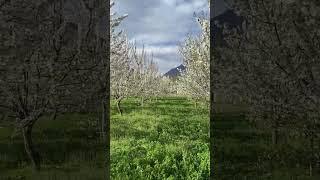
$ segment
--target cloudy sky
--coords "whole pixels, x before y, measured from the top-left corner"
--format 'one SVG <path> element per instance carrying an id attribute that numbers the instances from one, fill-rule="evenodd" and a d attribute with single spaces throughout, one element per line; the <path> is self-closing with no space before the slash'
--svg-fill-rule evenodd
<path id="1" fill-rule="evenodd" d="M 119 15 L 128 14 L 128 16 L 119 27 L 119 29 L 124 30 L 131 42 L 135 41 L 138 47 L 142 47 L 143 43 L 146 50 L 153 53 L 155 60 L 159 66 L 160 72 L 164 73 L 173 68 L 180 65 L 182 61 L 177 50 L 179 46 L 189 34 L 194 35 L 199 34 L 200 28 L 196 20 L 193 16 L 194 12 L 199 13 L 202 11 L 208 13 L 209 9 L 208 0 L 115 0 L 115 7 L 110 11 L 115 12 Z M 218 3 L 220 11 L 224 8 Z"/>

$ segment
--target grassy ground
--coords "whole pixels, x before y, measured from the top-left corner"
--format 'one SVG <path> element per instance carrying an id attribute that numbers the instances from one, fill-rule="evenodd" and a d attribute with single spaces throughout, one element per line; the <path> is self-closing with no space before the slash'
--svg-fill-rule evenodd
<path id="1" fill-rule="evenodd" d="M 209 173 L 209 149 L 208 145 L 209 117 L 208 108 L 202 105 L 195 107 L 194 103 L 184 98 L 161 98 L 157 100 L 145 103 L 143 107 L 139 106 L 137 99 L 128 99 L 123 102 L 124 115 L 118 114 L 113 103 L 111 121 L 111 165 L 112 179 L 119 180 L 160 179 L 208 179 Z M 0 175 L 0 179 L 8 179 L 45 180 L 87 180 L 104 179 L 105 175 L 104 165 L 105 161 L 105 145 L 100 142 L 95 115 L 85 114 L 66 114 L 54 120 L 41 119 L 34 129 L 33 136 L 37 148 L 41 154 L 43 160 L 41 173 L 34 174 L 31 169 L 25 154 L 21 134 L 11 139 L 12 127 L 7 124 L 0 124 Z M 318 170 L 313 168 L 313 176 L 309 178 L 309 168 L 306 160 L 310 154 L 303 142 L 299 140 L 282 141 L 278 146 L 271 146 L 271 135 L 268 129 L 259 130 L 254 128 L 242 115 L 245 108 L 239 106 L 218 104 L 218 113 L 215 117 L 214 139 L 215 165 L 215 177 L 220 180 L 239 179 L 254 180 L 258 179 L 267 180 L 313 180 L 320 179 Z"/>
<path id="2" fill-rule="evenodd" d="M 156 101 L 148 102 L 142 107 L 138 105 L 137 99 L 126 99 L 123 104 L 124 110 L 123 116 L 118 115 L 113 103 L 111 125 L 112 179 L 132 179 L 136 180 L 143 179 L 207 179 L 209 172 L 208 123 L 209 117 L 207 108 L 200 105 L 195 108 L 193 103 L 183 98 L 163 98 Z M 99 180 L 105 177 L 104 161 L 105 157 L 105 146 L 99 140 L 95 115 L 85 114 L 67 114 L 59 116 L 56 120 L 40 119 L 33 130 L 33 139 L 37 149 L 41 153 L 42 161 L 42 168 L 40 173 L 33 173 L 24 150 L 23 142 L 20 134 L 11 139 L 13 127 L 8 124 L 0 124 L 0 170 L 0 179 L 53 180 Z"/>
<path id="3" fill-rule="evenodd" d="M 0 128 L 0 179 L 22 180 L 99 180 L 105 178 L 104 160 L 105 162 L 105 145 L 101 142 L 94 123 L 93 115 L 69 114 L 58 116 L 59 117 L 55 120 L 40 119 L 34 128 L 33 135 L 33 140 L 42 158 L 42 167 L 40 173 L 35 173 L 30 166 L 29 161 L 25 153 L 22 139 L 20 133 L 12 139 L 10 137 L 14 128 L 7 124 L 0 125 L 4 128 Z"/>
<path id="4" fill-rule="evenodd" d="M 215 176 L 220 180 L 238 179 L 251 180 L 306 180 L 316 180 L 320 179 L 320 173 L 319 169 L 313 168 L 313 176 L 309 176 L 309 165 L 307 160 L 310 155 L 310 151 L 305 147 L 308 147 L 304 140 L 294 139 L 286 139 L 285 134 L 281 135 L 281 140 L 278 145 L 272 145 L 271 133 L 266 129 L 257 129 L 245 119 L 241 112 L 217 113 L 215 119 L 214 137 L 215 141 L 214 147 L 215 159 Z"/>
<path id="5" fill-rule="evenodd" d="M 141 108 L 134 99 L 130 99 L 124 102 L 124 113 L 122 116 L 113 111 L 111 123 L 111 137 L 112 179 L 118 180 L 129 179 L 135 180 L 156 179 L 208 179 L 209 173 L 209 163 L 208 130 L 209 119 L 208 108 L 200 105 L 195 107 L 193 103 L 183 98 L 161 98 L 157 100 L 147 103 Z"/>

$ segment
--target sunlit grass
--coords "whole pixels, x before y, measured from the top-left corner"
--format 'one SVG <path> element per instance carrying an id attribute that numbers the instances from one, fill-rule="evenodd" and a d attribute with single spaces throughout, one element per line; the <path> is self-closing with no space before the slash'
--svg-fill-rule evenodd
<path id="1" fill-rule="evenodd" d="M 208 108 L 204 106 L 195 107 L 193 102 L 184 98 L 159 98 L 158 100 L 147 103 L 143 106 L 132 106 L 136 102 L 131 99 L 123 103 L 124 113 L 122 116 L 116 113 L 115 109 L 111 121 L 111 135 L 112 139 L 111 143 L 112 173 L 113 179 L 208 179 L 209 175 L 209 159 L 208 130 L 209 116 Z"/>

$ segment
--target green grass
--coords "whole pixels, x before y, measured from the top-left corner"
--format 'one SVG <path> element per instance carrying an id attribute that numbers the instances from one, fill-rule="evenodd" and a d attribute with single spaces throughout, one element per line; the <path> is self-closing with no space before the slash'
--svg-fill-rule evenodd
<path id="1" fill-rule="evenodd" d="M 277 145 L 272 145 L 271 133 L 266 129 L 256 129 L 252 124 L 248 122 L 242 112 L 233 112 L 216 114 L 215 119 L 214 137 L 215 169 L 215 177 L 220 180 L 239 179 L 246 179 L 277 180 L 313 180 L 320 179 L 320 173 L 319 169 L 313 168 L 313 176 L 309 176 L 309 165 L 307 160 L 310 155 L 310 151 L 308 150 L 304 140 L 300 139 L 288 139 L 283 133 L 281 136 L 281 142 Z"/>
<path id="2" fill-rule="evenodd" d="M 208 108 L 204 106 L 199 106 L 195 107 L 193 103 L 185 98 L 162 98 L 147 103 L 142 107 L 138 105 L 136 99 L 127 99 L 123 105 L 124 113 L 121 117 L 113 108 L 113 113 L 111 121 L 111 137 L 112 179 L 122 180 L 127 179 L 137 180 L 154 179 L 208 179 L 209 175 L 209 148 L 208 141 L 209 115 Z"/>
<path id="3" fill-rule="evenodd" d="M 143 107 L 139 106 L 138 99 L 130 98 L 123 102 L 124 112 L 122 117 L 117 112 L 112 101 L 111 133 L 112 179 L 118 179 L 122 180 L 131 179 L 137 180 L 142 179 L 207 179 L 209 172 L 208 124 L 209 120 L 208 109 L 200 105 L 196 108 L 192 102 L 184 98 L 161 98 L 157 100 L 145 103 Z M 100 140 L 98 132 L 97 115 L 93 114 L 64 114 L 53 120 L 42 118 L 35 126 L 32 134 L 35 145 L 42 158 L 42 167 L 39 173 L 33 172 L 25 152 L 21 134 L 17 134 L 12 140 L 10 137 L 14 128 L 8 123 L 1 124 L 0 135 L 0 179 L 53 180 L 86 180 L 105 179 L 105 146 Z"/>
<path id="4" fill-rule="evenodd" d="M 139 107 L 138 99 L 130 98 L 123 102 L 123 115 L 118 114 L 113 101 L 111 112 L 111 167 L 112 179 L 118 180 L 177 179 L 208 179 L 209 173 L 209 116 L 208 107 L 201 105 L 195 106 L 193 102 L 185 98 L 158 98 Z M 42 169 L 40 173 L 34 173 L 25 154 L 21 134 L 10 139 L 13 129 L 10 124 L 0 124 L 0 175 L 0 180 L 5 179 L 47 180 L 89 180 L 102 179 L 106 176 L 105 172 L 105 146 L 100 140 L 98 132 L 97 115 L 93 114 L 63 114 L 53 121 L 43 118 L 36 125 L 33 132 L 33 139 L 42 157 Z M 247 121 L 243 114 L 245 107 L 235 105 L 217 104 L 218 109 L 214 121 L 214 156 L 215 161 L 214 172 L 215 178 L 221 180 L 237 179 L 256 180 L 314 180 L 319 179 L 320 170 L 315 169 L 312 178 L 308 174 L 309 170 L 307 158 L 311 156 L 306 144 L 302 139 L 286 139 L 283 135 L 278 146 L 271 145 L 271 135 L 269 129 L 257 129 Z"/>
<path id="5" fill-rule="evenodd" d="M 84 114 L 65 114 L 60 116 L 55 120 L 51 120 L 43 118 L 39 120 L 34 128 L 32 136 L 36 148 L 40 154 L 42 161 L 41 171 L 39 173 L 35 173 L 30 166 L 29 160 L 26 155 L 21 134 L 17 134 L 12 140 L 10 137 L 13 131 L 13 127 L 8 124 L 1 124 L 5 127 L 0 129 L 0 179 L 9 179 L 13 180 L 17 179 L 36 180 L 90 180 L 97 180 L 105 178 L 105 146 L 100 140 L 100 138 L 97 132 L 97 124 L 95 124 L 94 115 Z"/>

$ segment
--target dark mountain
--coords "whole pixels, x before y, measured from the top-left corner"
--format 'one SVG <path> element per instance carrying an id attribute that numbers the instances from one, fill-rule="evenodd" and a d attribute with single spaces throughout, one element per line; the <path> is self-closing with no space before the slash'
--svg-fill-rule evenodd
<path id="1" fill-rule="evenodd" d="M 231 9 L 227 10 L 223 13 L 217 16 L 212 18 L 211 21 L 214 22 L 216 21 L 219 25 L 225 24 L 226 23 L 233 26 L 236 25 L 240 25 L 242 21 L 242 18 L 234 13 L 233 10 L 229 10 Z M 214 24 L 216 24 L 215 22 Z"/>
<path id="2" fill-rule="evenodd" d="M 175 78 L 181 75 L 180 70 L 183 71 L 185 70 L 185 66 L 181 64 L 180 66 L 173 68 L 163 75 L 164 76 L 172 78 Z"/>
<path id="3" fill-rule="evenodd" d="M 211 29 L 212 34 L 214 38 L 211 40 L 215 39 L 215 42 L 210 43 L 214 45 L 213 46 L 225 45 L 225 43 L 223 39 L 223 24 L 227 25 L 227 28 L 238 28 L 241 32 L 241 25 L 243 21 L 243 18 L 237 15 L 231 10 L 228 9 L 219 15 L 215 17 L 211 18 L 210 23 L 212 24 Z M 181 69 L 183 71 L 185 70 L 185 66 L 181 64 L 180 66 L 173 68 L 163 75 L 164 76 L 172 78 L 175 78 L 181 75 L 180 71 L 177 69 Z"/>

